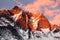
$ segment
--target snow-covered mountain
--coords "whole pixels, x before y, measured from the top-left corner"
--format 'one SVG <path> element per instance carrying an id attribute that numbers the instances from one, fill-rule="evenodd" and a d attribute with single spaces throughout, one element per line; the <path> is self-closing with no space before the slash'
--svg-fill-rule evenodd
<path id="1" fill-rule="evenodd" d="M 3 9 L 0 10 L 0 40 L 60 40 L 60 27 L 54 24 L 49 23 L 48 19 L 42 14 L 39 12 L 35 14 L 36 13 L 31 13 L 23 10 L 17 6 L 15 6 L 15 7 L 9 10 Z"/>

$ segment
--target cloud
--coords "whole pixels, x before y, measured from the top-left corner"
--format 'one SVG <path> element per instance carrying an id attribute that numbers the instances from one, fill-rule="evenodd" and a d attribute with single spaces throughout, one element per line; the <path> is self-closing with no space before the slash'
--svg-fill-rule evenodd
<path id="1" fill-rule="evenodd" d="M 13 0 L 15 3 L 16 1 L 16 4 L 22 5 L 22 3 L 17 0 Z"/>
<path id="2" fill-rule="evenodd" d="M 60 10 L 56 9 L 57 10 L 50 10 L 46 8 L 45 9 L 44 15 L 45 14 L 47 16 L 51 17 L 55 16 L 60 13 Z"/>
<path id="3" fill-rule="evenodd" d="M 41 12 L 40 8 L 41 6 L 50 5 L 52 6 L 50 7 L 56 7 L 58 5 L 58 1 L 54 2 L 50 0 L 36 0 L 32 3 L 29 3 L 29 4 L 25 6 L 25 8 L 27 11 L 34 12 L 32 11 L 36 12 L 40 10 Z"/>
<path id="4" fill-rule="evenodd" d="M 59 14 L 55 16 L 53 20 L 49 21 L 53 24 L 55 24 L 60 25 L 60 14 Z"/>
<path id="5" fill-rule="evenodd" d="M 44 6 L 46 6 L 46 5 L 51 7 L 51 8 L 55 9 L 55 7 L 56 7 L 60 4 L 60 0 L 55 0 L 57 1 L 53 0 L 36 0 L 32 3 L 29 3 L 29 4 L 25 6 L 25 10 L 26 10 L 30 12 L 36 12 L 40 11 L 42 14 L 43 10 L 42 12 L 41 7 L 48 8 Z M 54 16 L 55 14 L 53 13 L 57 11 L 57 10 L 53 10 L 43 9 L 45 12 L 47 16 Z M 55 2 L 54 3 L 54 1 L 55 1 Z M 58 10 L 58 11 L 59 11 L 60 10 Z M 47 11 L 48 11 L 48 12 L 47 13 Z"/>
<path id="6" fill-rule="evenodd" d="M 53 8 L 54 8 L 60 4 L 60 0 L 51 0 L 54 2 L 53 5 L 49 5 Z"/>

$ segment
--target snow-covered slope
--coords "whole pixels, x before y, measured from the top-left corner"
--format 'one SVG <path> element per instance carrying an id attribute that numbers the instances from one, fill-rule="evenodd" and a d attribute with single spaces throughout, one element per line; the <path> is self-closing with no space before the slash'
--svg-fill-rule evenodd
<path id="1" fill-rule="evenodd" d="M 20 31 L 20 33 L 21 31 L 20 36 L 23 36 L 21 37 L 25 40 L 60 40 L 60 32 L 54 33 L 52 32 L 54 31 L 52 31 L 47 34 L 42 33 L 44 32 L 37 31 L 33 34 L 35 35 L 31 34 L 31 38 L 29 39 L 28 38 L 28 32 L 26 30 L 26 32 L 21 29 L 17 28 L 20 29 L 16 31 Z M 1 29 L 0 27 L 1 32 L 0 30 L 0 40 L 18 40 L 18 38 L 16 36 L 12 35 L 11 31 L 6 28 Z M 21 40 L 20 38 L 19 40 Z"/>

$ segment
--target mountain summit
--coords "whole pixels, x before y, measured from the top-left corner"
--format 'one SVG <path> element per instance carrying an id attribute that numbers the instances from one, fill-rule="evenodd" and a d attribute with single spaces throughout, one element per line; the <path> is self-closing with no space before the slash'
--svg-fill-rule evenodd
<path id="1" fill-rule="evenodd" d="M 53 28 L 55 28 L 60 29 L 60 27 L 56 25 L 55 27 L 54 23 L 52 26 L 51 23 L 50 24 L 48 20 L 42 13 L 38 12 L 34 13 L 28 12 L 23 10 L 17 6 L 14 6 L 12 9 L 8 10 L 2 9 L 4 10 L 0 10 L 0 14 L 3 13 L 1 14 L 5 14 L 9 16 L 12 15 L 11 17 L 12 17 L 14 21 L 16 21 L 21 27 L 22 25 L 25 30 L 29 28 L 33 31 L 38 30 L 42 31 L 41 30 L 41 29 L 45 29 L 48 28 L 49 30 L 53 30 Z M 53 27 L 53 25 L 54 25 L 54 26 Z"/>

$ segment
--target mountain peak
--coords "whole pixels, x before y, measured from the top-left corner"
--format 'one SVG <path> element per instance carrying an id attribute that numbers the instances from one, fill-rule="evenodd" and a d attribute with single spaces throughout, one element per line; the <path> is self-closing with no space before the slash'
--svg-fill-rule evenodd
<path id="1" fill-rule="evenodd" d="M 11 9 L 8 11 L 5 8 L 4 10 L 0 10 L 0 12 L 3 12 L 4 13 L 5 12 L 6 13 L 6 12 L 9 12 L 8 14 L 11 12 L 13 14 L 12 16 L 14 16 L 17 22 L 18 22 L 18 24 L 23 26 L 24 25 L 25 26 L 24 28 L 26 27 L 26 24 L 28 25 L 30 25 L 31 30 L 41 30 L 41 28 L 44 29 L 48 28 L 50 30 L 54 29 L 54 28 L 60 29 L 57 25 L 51 25 L 51 23 L 49 23 L 48 19 L 42 13 L 38 12 L 35 13 L 34 11 L 33 13 L 22 10 L 21 8 L 18 7 L 18 6 L 15 6 Z M 26 20 L 28 20 L 28 22 L 26 23 Z M 28 15 L 26 16 L 26 15 Z M 26 19 L 26 18 L 28 18 Z M 10 12 L 9 11 L 10 11 Z M 17 19 L 16 18 L 17 18 Z M 29 23 L 30 22 L 30 23 Z"/>

